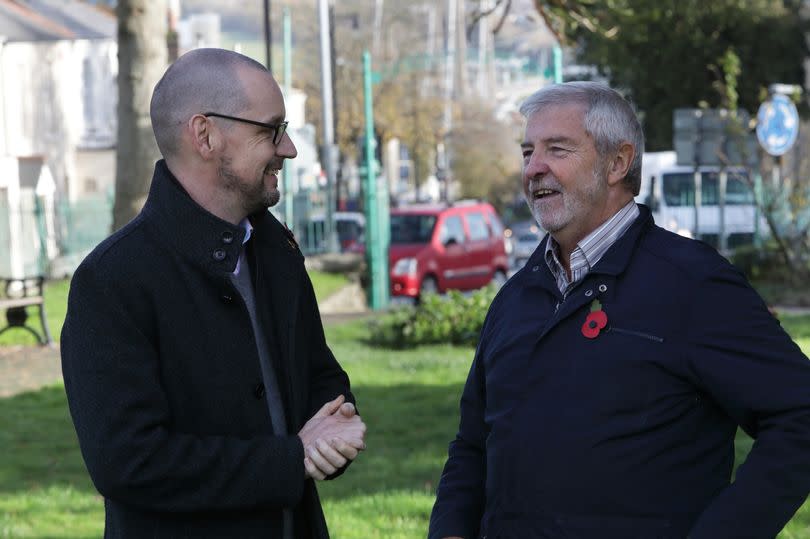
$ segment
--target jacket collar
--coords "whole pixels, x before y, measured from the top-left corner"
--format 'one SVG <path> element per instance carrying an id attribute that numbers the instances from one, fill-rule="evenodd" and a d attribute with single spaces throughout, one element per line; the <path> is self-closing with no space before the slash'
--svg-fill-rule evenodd
<path id="1" fill-rule="evenodd" d="M 609 249 L 583 280 L 569 294 L 564 301 L 552 273 L 543 259 L 545 246 L 549 239 L 547 235 L 542 245 L 534 254 L 531 263 L 538 265 L 540 285 L 559 300 L 550 321 L 538 337 L 538 342 L 563 320 L 578 312 L 581 308 L 595 299 L 599 299 L 604 304 L 612 301 L 616 293 L 616 285 L 620 276 L 627 268 L 636 250 L 637 244 L 654 223 L 649 210 L 646 206 L 639 205 L 640 214 L 628 229 Z"/>
<path id="2" fill-rule="evenodd" d="M 614 244 L 605 254 L 601 260 L 596 264 L 592 270 L 594 273 L 599 274 L 615 276 L 623 273 L 629 264 L 635 250 L 636 245 L 642 236 L 654 223 L 651 213 L 648 207 L 642 204 L 638 204 L 639 211 L 639 215 L 634 222 L 628 229 Z"/>
<path id="3" fill-rule="evenodd" d="M 214 215 L 195 202 L 188 194 L 168 168 L 164 160 L 160 160 L 156 164 L 148 197 L 142 212 L 149 226 L 157 233 L 159 240 L 166 243 L 175 252 L 210 273 L 223 275 L 234 272 L 245 235 L 245 229 L 239 225 L 234 225 Z M 255 241 L 263 243 L 265 248 L 286 246 L 280 225 L 268 211 L 261 211 L 249 217 L 254 229 Z"/>
<path id="4" fill-rule="evenodd" d="M 608 250 L 594 267 L 590 270 L 589 275 L 617 276 L 624 272 L 629 264 L 635 250 L 634 247 L 643 235 L 654 223 L 650 210 L 646 205 L 638 204 L 639 214 L 633 223 L 625 232 Z M 539 265 L 543 278 L 543 284 L 545 288 L 555 291 L 555 295 L 560 295 L 557 287 L 555 278 L 545 262 L 544 254 L 551 235 L 547 234 L 539 247 L 535 252 L 527 266 L 532 264 Z"/>

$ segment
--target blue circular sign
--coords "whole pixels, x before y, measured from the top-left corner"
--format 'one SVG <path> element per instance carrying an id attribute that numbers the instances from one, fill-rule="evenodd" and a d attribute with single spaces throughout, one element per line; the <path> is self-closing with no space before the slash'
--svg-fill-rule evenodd
<path id="1" fill-rule="evenodd" d="M 781 156 L 789 150 L 797 139 L 799 127 L 799 118 L 797 110 L 793 103 L 787 96 L 780 94 L 774 94 L 769 101 L 763 102 L 758 111 L 756 134 L 761 145 L 768 153 L 774 156 Z"/>

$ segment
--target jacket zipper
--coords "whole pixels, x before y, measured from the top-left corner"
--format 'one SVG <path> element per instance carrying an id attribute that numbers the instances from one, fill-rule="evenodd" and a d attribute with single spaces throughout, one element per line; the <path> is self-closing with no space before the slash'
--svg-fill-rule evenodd
<path id="1" fill-rule="evenodd" d="M 607 331 L 612 331 L 618 333 L 639 337 L 654 341 L 656 342 L 663 343 L 664 339 L 660 337 L 637 331 L 623 329 L 610 326 Z"/>

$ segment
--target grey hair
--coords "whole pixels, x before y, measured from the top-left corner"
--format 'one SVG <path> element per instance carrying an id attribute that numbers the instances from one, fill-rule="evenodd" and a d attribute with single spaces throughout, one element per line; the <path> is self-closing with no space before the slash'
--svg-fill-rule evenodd
<path id="1" fill-rule="evenodd" d="M 169 67 L 155 87 L 151 100 L 150 115 L 153 130 L 158 147 L 164 157 L 175 156 L 179 149 L 179 135 L 181 128 L 193 115 L 208 112 L 215 112 L 231 115 L 237 114 L 250 106 L 250 102 L 238 75 L 238 68 L 250 68 L 268 72 L 263 65 L 248 57 L 225 49 L 207 48 L 193 49 L 179 58 Z"/>
<path id="2" fill-rule="evenodd" d="M 592 137 L 598 154 L 603 159 L 617 151 L 625 141 L 633 146 L 636 153 L 624 179 L 625 185 L 630 188 L 634 195 L 638 195 L 640 189 L 642 157 L 644 150 L 644 135 L 639 121 L 631 105 L 616 91 L 603 84 L 589 81 L 574 81 L 547 86 L 535 92 L 524 101 L 519 110 L 525 119 L 536 112 L 547 107 L 575 103 L 583 105 L 586 110 L 583 121 L 583 126 L 587 134 Z"/>

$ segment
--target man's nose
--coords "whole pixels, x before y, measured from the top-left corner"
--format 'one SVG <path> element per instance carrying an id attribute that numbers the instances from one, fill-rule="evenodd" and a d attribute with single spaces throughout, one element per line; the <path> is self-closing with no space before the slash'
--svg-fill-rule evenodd
<path id="1" fill-rule="evenodd" d="M 541 152 L 533 152 L 528 162 L 524 167 L 524 176 L 530 179 L 534 177 L 541 177 L 547 174 L 550 170 L 548 165 Z"/>
<path id="2" fill-rule="evenodd" d="M 278 155 L 287 159 L 294 159 L 297 155 L 297 150 L 288 132 L 285 132 L 281 142 L 277 147 L 277 151 Z"/>

